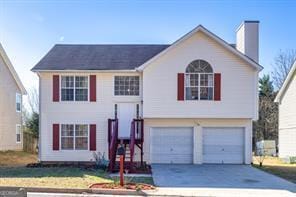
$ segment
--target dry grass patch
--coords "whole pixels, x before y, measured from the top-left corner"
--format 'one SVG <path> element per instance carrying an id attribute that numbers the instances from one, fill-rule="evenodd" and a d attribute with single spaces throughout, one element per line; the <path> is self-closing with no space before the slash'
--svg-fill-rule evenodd
<path id="1" fill-rule="evenodd" d="M 30 163 L 34 163 L 37 162 L 37 158 L 38 159 L 36 154 L 33 154 L 21 151 L 0 151 L 0 167 L 12 167 L 21 166 L 25 166 Z"/>
<path id="2" fill-rule="evenodd" d="M 255 156 L 253 160 L 254 162 L 254 166 L 257 168 L 273 174 L 283 178 L 294 183 L 296 183 L 296 164 L 288 164 L 283 162 L 277 157 L 266 157 L 263 162 L 263 166 L 261 168 L 259 165 L 258 158 L 256 157 Z"/>
<path id="3" fill-rule="evenodd" d="M 109 178 L 106 172 L 102 171 L 103 170 L 86 169 L 67 167 L 38 168 L 16 167 L 12 167 L 10 168 L 6 167 L 2 167 L 0 170 L 0 186 L 7 186 L 30 187 L 37 187 L 60 188 L 88 188 L 88 186 L 94 183 L 105 183 L 112 182 L 112 179 Z"/>

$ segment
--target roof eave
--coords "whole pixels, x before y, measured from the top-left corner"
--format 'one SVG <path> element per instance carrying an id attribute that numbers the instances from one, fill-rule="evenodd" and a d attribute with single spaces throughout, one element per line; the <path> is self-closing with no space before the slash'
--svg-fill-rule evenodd
<path id="1" fill-rule="evenodd" d="M 12 75 L 16 83 L 20 90 L 22 95 L 26 95 L 27 93 L 27 92 L 18 75 L 14 68 L 5 51 L 0 42 L 0 56 L 2 56 L 2 57 L 4 61 L 4 62 L 8 68 Z"/>
<path id="2" fill-rule="evenodd" d="M 287 87 L 292 79 L 293 76 L 296 70 L 296 61 L 295 61 L 285 80 L 276 97 L 274 100 L 274 102 L 280 103 L 281 101 L 281 99 L 287 88 Z"/>
<path id="3" fill-rule="evenodd" d="M 38 69 L 32 69 L 31 71 L 36 73 L 43 72 L 63 72 L 67 73 L 76 72 L 82 72 L 86 73 L 97 72 L 108 73 L 121 72 L 119 73 L 126 72 L 135 72 L 139 71 L 136 69 L 132 69 L 116 70 L 97 70 L 93 69 L 89 70 L 74 70 L 70 69 L 58 70 L 54 70 Z"/>

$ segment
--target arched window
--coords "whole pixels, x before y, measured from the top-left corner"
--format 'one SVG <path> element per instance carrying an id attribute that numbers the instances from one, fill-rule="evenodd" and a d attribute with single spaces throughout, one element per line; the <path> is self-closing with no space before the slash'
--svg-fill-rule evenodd
<path id="1" fill-rule="evenodd" d="M 186 69 L 185 76 L 185 82 L 186 100 L 213 100 L 214 84 L 214 75 L 213 70 L 210 64 L 207 62 L 203 60 L 195 60 L 189 64 Z"/>

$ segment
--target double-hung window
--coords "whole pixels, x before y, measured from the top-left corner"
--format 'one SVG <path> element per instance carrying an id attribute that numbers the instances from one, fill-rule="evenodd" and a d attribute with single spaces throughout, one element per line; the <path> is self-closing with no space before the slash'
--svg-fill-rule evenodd
<path id="1" fill-rule="evenodd" d="M 16 142 L 19 143 L 21 142 L 21 125 L 17 124 L 16 127 Z"/>
<path id="2" fill-rule="evenodd" d="M 89 140 L 88 136 L 89 131 L 88 126 L 87 124 L 75 124 L 77 125 L 71 124 L 62 124 L 61 127 L 61 149 L 64 150 L 88 150 L 88 146 Z"/>
<path id="3" fill-rule="evenodd" d="M 16 93 L 16 112 L 21 112 L 22 99 L 22 95 L 20 93 Z"/>
<path id="4" fill-rule="evenodd" d="M 186 69 L 185 78 L 185 84 L 186 100 L 213 100 L 214 86 L 214 76 L 212 68 L 209 63 L 203 60 L 196 60 L 192 62 L 191 62 Z"/>
<path id="5" fill-rule="evenodd" d="M 139 94 L 139 76 L 115 76 L 114 81 L 114 95 L 119 96 L 138 96 Z"/>
<path id="6" fill-rule="evenodd" d="M 88 80 L 88 76 L 62 76 L 61 79 L 61 100 L 64 101 L 88 101 Z"/>

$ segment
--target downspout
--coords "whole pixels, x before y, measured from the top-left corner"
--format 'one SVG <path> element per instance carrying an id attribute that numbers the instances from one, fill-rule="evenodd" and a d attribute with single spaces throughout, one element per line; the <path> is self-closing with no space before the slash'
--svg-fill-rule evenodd
<path id="1" fill-rule="evenodd" d="M 41 162 L 41 78 L 39 73 L 37 71 L 37 73 L 39 80 L 39 89 L 38 87 L 39 91 L 39 124 L 38 128 L 39 126 L 38 139 L 38 161 Z"/>
<path id="2" fill-rule="evenodd" d="M 143 113 L 144 115 L 143 110 L 143 95 L 144 97 L 143 93 L 144 95 L 143 86 L 143 70 L 139 69 L 139 67 L 138 67 L 134 69 L 136 70 L 135 71 L 140 74 L 140 88 L 141 100 L 140 107 L 141 105 L 141 110 L 139 112 L 141 118 L 143 118 Z"/>

